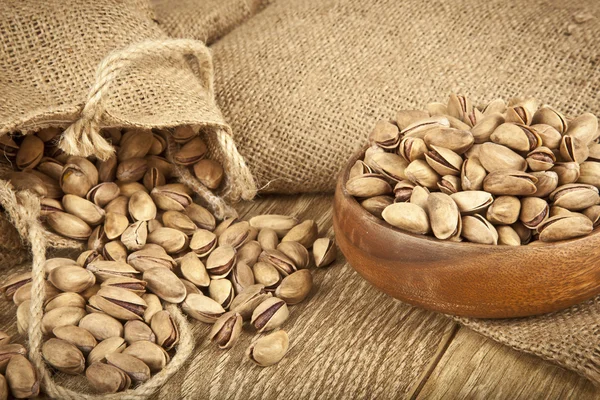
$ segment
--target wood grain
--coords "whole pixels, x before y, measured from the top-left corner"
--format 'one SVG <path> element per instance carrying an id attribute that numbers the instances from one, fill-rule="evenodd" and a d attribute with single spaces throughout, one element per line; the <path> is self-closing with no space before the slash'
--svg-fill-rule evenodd
<path id="1" fill-rule="evenodd" d="M 487 339 L 465 328 L 461 328 L 419 394 L 418 399 L 538 399 L 574 399 L 583 400 L 600 398 L 600 388 L 596 388 L 587 380 L 572 372 L 542 361 L 537 357 L 516 351 Z"/>
<path id="2" fill-rule="evenodd" d="M 334 200 L 334 222 L 338 244 L 349 262 L 362 276 L 387 294 L 411 304 L 452 315 L 483 318 L 507 318 L 537 315 L 561 310 L 589 299 L 600 293 L 600 255 L 596 250 L 600 244 L 600 230 L 582 238 L 550 244 L 540 243 L 535 246 L 499 246 L 443 241 L 427 236 L 411 234 L 392 227 L 382 220 L 368 213 L 346 190 L 345 186 L 350 168 L 354 164 L 352 160 L 339 178 Z M 359 151 L 353 160 L 363 156 Z"/>

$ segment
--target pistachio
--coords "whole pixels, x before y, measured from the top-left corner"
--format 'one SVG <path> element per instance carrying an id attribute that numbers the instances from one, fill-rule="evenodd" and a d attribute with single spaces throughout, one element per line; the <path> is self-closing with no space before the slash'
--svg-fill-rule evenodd
<path id="1" fill-rule="evenodd" d="M 43 218 L 53 212 L 59 211 L 64 211 L 64 209 L 60 201 L 59 201 L 55 199 L 45 198 L 41 198 L 40 201 L 40 214 Z"/>
<path id="2" fill-rule="evenodd" d="M 92 334 L 96 340 L 101 341 L 111 337 L 123 337 L 123 325 L 114 318 L 106 314 L 98 313 L 92 313 L 83 317 L 79 322 L 78 326 L 86 330 Z"/>
<path id="3" fill-rule="evenodd" d="M 26 135 L 19 149 L 16 154 L 16 166 L 21 170 L 30 170 L 36 167 L 41 160 L 44 154 L 44 143 L 41 139 L 34 135 Z"/>
<path id="4" fill-rule="evenodd" d="M 86 269 L 92 272 L 96 277 L 97 281 L 102 282 L 110 278 L 117 277 L 135 277 L 139 275 L 139 272 L 129 265 L 121 261 L 102 261 L 98 260 L 88 264 Z"/>
<path id="5" fill-rule="evenodd" d="M 167 180 L 173 176 L 174 172 L 174 166 L 167 160 L 163 157 L 149 155 L 145 157 L 148 166 L 148 170 L 155 168 L 164 176 Z"/>
<path id="6" fill-rule="evenodd" d="M 117 180 L 124 183 L 131 182 L 136 182 L 142 179 L 148 169 L 147 161 L 143 158 L 130 158 L 119 163 L 116 172 L 116 176 Z"/>
<path id="7" fill-rule="evenodd" d="M 12 300 L 15 293 L 19 288 L 23 286 L 32 281 L 32 277 L 31 272 L 24 272 L 26 273 L 21 273 L 13 275 L 6 280 L 2 285 L 0 289 L 4 294 L 7 300 Z"/>
<path id="8" fill-rule="evenodd" d="M 109 240 L 106 236 L 103 225 L 97 225 L 92 232 L 87 241 L 88 249 L 93 251 L 100 252 Z"/>
<path id="9" fill-rule="evenodd" d="M 269 291 L 274 291 L 281 281 L 281 278 L 279 272 L 272 264 L 266 262 L 258 261 L 252 268 L 253 275 L 256 282 L 258 284 L 264 285 L 265 289 Z"/>
<path id="10" fill-rule="evenodd" d="M 54 231 L 63 236 L 77 240 L 85 240 L 92 234 L 92 230 L 89 225 L 77 216 L 63 212 L 57 212 L 50 213 L 46 218 L 48 224 Z"/>
<path id="11" fill-rule="evenodd" d="M 163 223 L 160 221 L 156 219 L 151 219 L 153 220 L 147 221 L 147 228 L 149 233 L 150 233 L 159 228 L 164 227 Z"/>
<path id="12" fill-rule="evenodd" d="M 186 207 L 184 211 L 187 216 L 201 229 L 212 231 L 215 229 L 216 225 L 215 219 L 213 215 L 205 208 L 195 203 L 192 203 Z"/>
<path id="13" fill-rule="evenodd" d="M 280 327 L 289 316 L 289 311 L 285 301 L 276 297 L 271 297 L 266 299 L 256 307 L 252 315 L 251 323 L 260 333 L 272 330 Z"/>
<path id="14" fill-rule="evenodd" d="M 182 125 L 184 126 L 179 126 L 175 128 L 172 132 L 172 136 L 177 143 L 186 143 L 198 135 L 198 132 L 188 125 Z"/>
<path id="15" fill-rule="evenodd" d="M 114 393 L 126 390 L 131 386 L 131 378 L 123 371 L 117 367 L 99 362 L 95 362 L 86 369 L 86 378 L 95 391 L 101 393 Z"/>
<path id="16" fill-rule="evenodd" d="M 583 162 L 580 166 L 580 173 L 577 182 L 580 183 L 589 184 L 600 188 L 600 162 Z M 563 184 L 559 178 L 559 185 Z M 572 183 L 570 182 L 564 182 L 567 183 Z M 560 179 L 560 173 L 559 176 Z"/>
<path id="17" fill-rule="evenodd" d="M 349 179 L 357 176 L 366 174 L 373 173 L 372 169 L 365 163 L 361 160 L 357 160 L 353 166 L 350 170 L 349 175 Z"/>
<path id="18" fill-rule="evenodd" d="M 97 160 L 96 167 L 98 171 L 99 181 L 102 182 L 112 182 L 116 179 L 117 163 L 117 158 L 116 154 L 112 154 L 108 159 L 104 160 Z"/>
<path id="19" fill-rule="evenodd" d="M 521 202 L 516 196 L 499 196 L 492 203 L 487 210 L 486 216 L 489 221 L 494 224 L 502 224 L 509 225 L 515 223 L 518 219 L 521 209 Z"/>
<path id="20" fill-rule="evenodd" d="M 578 181 L 580 177 L 580 165 L 575 162 L 560 162 L 555 164 L 551 171 L 555 172 L 558 176 L 558 185 L 562 185 L 570 183 L 573 183 Z M 587 183 L 586 181 L 582 183 Z M 597 170 L 600 171 L 600 168 Z"/>
<path id="21" fill-rule="evenodd" d="M 176 304 L 184 301 L 186 293 L 185 287 L 179 279 L 171 270 L 161 267 L 146 269 L 143 275 L 143 280 L 147 282 L 147 289 L 151 291 L 163 300 Z"/>
<path id="22" fill-rule="evenodd" d="M 507 147 L 499 144 L 487 142 L 481 145 L 479 160 L 481 164 L 488 172 L 492 172 L 509 169 L 520 171 L 525 171 L 527 164 L 525 159 Z"/>
<path id="23" fill-rule="evenodd" d="M 535 130 L 542 141 L 543 146 L 552 149 L 559 149 L 562 137 L 561 133 L 553 127 L 549 125 L 541 124 L 531 125 L 530 129 Z"/>
<path id="24" fill-rule="evenodd" d="M 495 195 L 532 195 L 537 189 L 535 185 L 537 182 L 537 178 L 533 175 L 518 171 L 505 169 L 507 170 L 499 170 L 489 173 L 484 180 L 484 190 Z"/>
<path id="25" fill-rule="evenodd" d="M 120 192 L 119 186 L 112 182 L 104 182 L 95 186 L 91 189 L 86 196 L 87 200 L 92 202 L 99 207 L 103 207 L 108 204 L 119 196 Z"/>
<path id="26" fill-rule="evenodd" d="M 54 328 L 67 325 L 77 325 L 82 318 L 86 315 L 86 311 L 84 309 L 77 307 L 60 307 L 46 312 L 42 319 L 42 331 L 45 335 L 51 333 Z"/>
<path id="27" fill-rule="evenodd" d="M 498 233 L 492 224 L 488 222 L 485 218 L 478 214 L 473 215 L 469 215 L 462 217 L 462 236 L 469 241 L 474 243 L 489 244 L 494 245 L 498 244 Z"/>
<path id="28" fill-rule="evenodd" d="M 265 228 L 260 231 L 258 235 L 257 239 L 263 249 L 276 249 L 277 245 L 279 244 L 279 240 L 277 235 L 275 231 L 269 228 Z"/>
<path id="29" fill-rule="evenodd" d="M 215 249 L 208 257 L 206 264 L 206 268 L 212 279 L 220 279 L 226 277 L 232 269 L 236 261 L 236 250 L 231 246 L 223 246 Z"/>
<path id="30" fill-rule="evenodd" d="M 596 116 L 590 113 L 585 113 L 570 121 L 566 135 L 567 137 L 571 137 L 578 140 L 586 146 L 598 137 L 598 121 Z"/>
<path id="31" fill-rule="evenodd" d="M 579 139 L 574 137 L 568 136 L 564 136 L 561 140 L 560 147 L 560 154 L 565 161 L 570 162 L 575 162 L 579 164 L 585 161 L 588 157 L 589 153 L 589 149 L 586 143 Z"/>
<path id="32" fill-rule="evenodd" d="M 250 266 L 254 265 L 257 261 L 259 256 L 262 251 L 260 244 L 256 241 L 250 241 L 245 244 L 239 249 L 237 251 L 237 262 L 243 262 Z"/>
<path id="33" fill-rule="evenodd" d="M 148 235 L 147 222 L 142 220 L 134 223 L 128 226 L 123 232 L 121 236 L 121 241 L 126 248 L 131 251 L 136 251 L 142 249 L 148 239 Z"/>
<path id="34" fill-rule="evenodd" d="M 9 172 L 6 176 L 10 182 L 16 190 L 29 190 L 35 194 L 43 197 L 47 195 L 47 189 L 44 183 L 40 178 L 35 175 L 28 172 L 22 172 Z"/>
<path id="35" fill-rule="evenodd" d="M 412 182 L 408 180 L 404 180 L 399 182 L 395 184 L 394 190 L 395 202 L 403 202 L 409 200 L 416 185 Z"/>
<path id="36" fill-rule="evenodd" d="M 235 296 L 233 286 L 230 280 L 226 279 L 217 279 L 215 280 L 211 280 L 208 289 L 210 299 L 211 298 L 219 304 L 225 309 L 228 309 L 231 303 Z"/>
<path id="37" fill-rule="evenodd" d="M 396 113 L 396 123 L 400 129 L 402 129 L 416 122 L 426 119 L 430 117 L 430 112 L 421 110 L 401 110 Z M 442 105 L 439 102 L 438 105 Z"/>
<path id="38" fill-rule="evenodd" d="M 141 183 L 133 181 L 124 182 L 122 181 L 116 181 L 116 183 L 120 190 L 120 195 L 130 198 L 133 194 L 138 192 L 141 191 L 146 191 L 146 189 Z"/>
<path id="39" fill-rule="evenodd" d="M 122 136 L 119 149 L 117 153 L 118 160 L 122 162 L 129 159 L 143 157 L 147 155 L 153 143 L 153 135 L 151 131 L 137 128 L 128 129 Z"/>
<path id="40" fill-rule="evenodd" d="M 428 111 L 431 116 L 435 116 L 444 115 L 448 114 L 447 107 L 447 105 L 442 103 L 437 102 L 427 103 L 426 107 L 427 113 Z"/>
<path id="41" fill-rule="evenodd" d="M 420 186 L 415 186 L 417 187 L 413 188 L 409 202 L 413 204 L 417 205 L 427 212 L 428 208 L 427 202 L 430 192 L 428 189 Z"/>
<path id="42" fill-rule="evenodd" d="M 45 187 L 46 191 L 46 197 L 49 198 L 59 199 L 64 195 L 57 180 L 37 170 L 30 171 L 30 173 L 40 179 Z"/>
<path id="43" fill-rule="evenodd" d="M 156 244 L 164 248 L 167 253 L 171 254 L 179 252 L 187 248 L 189 242 L 187 236 L 182 232 L 172 228 L 162 227 L 156 229 L 147 236 L 147 242 Z"/>
<path id="44" fill-rule="evenodd" d="M 537 132 L 529 127 L 521 124 L 505 123 L 496 128 L 490 137 L 491 141 L 498 144 L 503 145 L 515 151 L 530 152 L 542 144 L 542 141 Z"/>
<path id="45" fill-rule="evenodd" d="M 389 183 L 384 178 L 382 175 L 374 174 L 364 175 L 358 176 L 350 180 L 346 184 L 346 189 L 350 195 L 358 197 L 369 197 L 391 193 L 392 189 Z"/>
<path id="46" fill-rule="evenodd" d="M 549 207 L 546 201 L 540 198 L 534 197 L 526 197 L 521 200 L 521 210 L 519 219 L 528 229 L 535 229 L 549 217 Z"/>
<path id="47" fill-rule="evenodd" d="M 40 383 L 35 369 L 29 360 L 22 355 L 18 354 L 11 358 L 6 368 L 5 377 L 12 394 L 17 399 L 37 397 L 39 393 Z"/>
<path id="48" fill-rule="evenodd" d="M 247 356 L 255 363 L 260 366 L 265 367 L 278 363 L 286 354 L 289 346 L 289 338 L 286 332 L 282 330 L 278 330 L 268 335 L 262 337 L 250 345 L 246 352 Z"/>
<path id="49" fill-rule="evenodd" d="M 120 215 L 128 217 L 128 205 L 129 197 L 120 195 L 114 199 L 107 204 L 104 208 L 106 214 L 111 213 Z"/>
<path id="50" fill-rule="evenodd" d="M 565 117 L 559 112 L 547 105 L 544 105 L 534 113 L 532 120 L 532 124 L 544 124 L 551 127 L 555 130 L 560 134 L 563 134 L 567 132 L 567 122 Z"/>
<path id="51" fill-rule="evenodd" d="M 445 116 L 434 116 L 416 121 L 407 126 L 402 129 L 401 133 L 401 137 L 412 137 L 419 138 L 423 139 L 428 132 L 433 129 L 446 128 L 450 128 L 450 122 L 448 116 L 444 115 Z"/>
<path id="52" fill-rule="evenodd" d="M 289 258 L 282 252 L 275 249 L 276 250 L 264 250 L 259 257 L 259 261 L 260 261 L 272 264 L 284 277 L 296 271 L 297 268 L 293 261 Z"/>
<path id="53" fill-rule="evenodd" d="M 463 162 L 462 157 L 450 150 L 445 148 L 431 145 L 432 150 L 426 153 L 425 156 L 427 162 L 439 175 L 460 175 L 462 164 Z"/>
<path id="54" fill-rule="evenodd" d="M 275 291 L 275 296 L 285 301 L 289 305 L 297 304 L 303 301 L 309 294 L 312 288 L 313 282 L 312 275 L 309 270 L 304 269 L 296 272 L 284 278 Z"/>
<path id="55" fill-rule="evenodd" d="M 517 123 L 521 124 L 528 125 L 532 122 L 532 114 L 528 107 L 524 107 L 523 105 L 515 105 L 507 108 L 505 115 L 505 118 L 507 122 Z"/>
<path id="56" fill-rule="evenodd" d="M 267 292 L 263 284 L 256 284 L 247 287 L 235 297 L 230 306 L 230 309 L 241 314 L 244 320 L 250 319 L 255 308 L 266 298 L 271 296 L 271 293 Z"/>
<path id="57" fill-rule="evenodd" d="M 106 243 L 102 251 L 103 256 L 106 260 L 113 261 L 120 261 L 125 262 L 127 258 L 127 249 L 121 241 L 115 240 Z"/>
<path id="58" fill-rule="evenodd" d="M 460 95 L 451 94 L 449 99 L 447 108 L 449 115 L 458 119 L 466 123 L 470 126 L 474 126 L 477 122 L 482 116 L 481 112 L 473 105 L 469 99 L 464 96 Z"/>
<path id="59" fill-rule="evenodd" d="M 417 159 L 425 159 L 425 154 L 428 150 L 424 140 L 420 138 L 410 137 L 405 137 L 400 143 L 398 154 L 401 156 L 409 163 Z"/>
<path id="60" fill-rule="evenodd" d="M 145 173 L 142 179 L 144 187 L 149 191 L 153 189 L 158 186 L 162 186 L 166 184 L 166 179 L 162 173 L 157 168 L 153 167 L 154 168 L 148 168 Z"/>
<path id="61" fill-rule="evenodd" d="M 143 273 L 147 269 L 158 267 L 162 267 L 170 269 L 174 268 L 176 264 L 172 257 L 168 255 L 164 249 L 160 246 L 155 244 L 146 244 L 142 249 L 132 253 L 127 257 L 127 263 L 138 271 Z"/>
<path id="62" fill-rule="evenodd" d="M 191 198 L 181 185 L 177 184 L 169 184 L 162 186 L 158 186 L 151 190 L 151 195 L 153 200 L 160 209 L 166 211 L 172 210 L 173 211 L 184 211 L 192 202 Z"/>
<path id="63" fill-rule="evenodd" d="M 142 320 L 147 305 L 140 296 L 129 290 L 116 286 L 104 286 L 97 292 L 97 306 L 105 313 L 117 319 L 124 320 L 131 320 L 135 319 Z"/>
<path id="64" fill-rule="evenodd" d="M 11 358 L 17 355 L 27 355 L 27 351 L 23 345 L 14 343 L 15 344 L 6 344 L 0 345 L 0 371 L 5 372 L 7 366 Z"/>
<path id="65" fill-rule="evenodd" d="M 110 240 L 116 239 L 120 237 L 123 232 L 128 228 L 129 222 L 126 216 L 117 213 L 107 212 L 105 217 L 104 230 L 106 237 Z"/>
<path id="66" fill-rule="evenodd" d="M 187 235 L 193 235 L 196 231 L 198 229 L 195 223 L 187 216 L 184 213 L 176 211 L 166 211 L 162 216 L 162 220 L 165 227 L 176 229 L 181 231 Z"/>
<path id="67" fill-rule="evenodd" d="M 526 160 L 529 166 L 530 170 L 535 171 L 546 171 L 551 169 L 554 165 L 556 158 L 553 152 L 547 147 L 541 146 L 528 153 Z"/>
<path id="68" fill-rule="evenodd" d="M 106 362 L 108 354 L 114 354 L 121 353 L 127 346 L 124 339 L 118 336 L 113 337 L 109 337 L 99 342 L 90 352 L 87 357 L 87 364 L 90 365 L 97 362 Z"/>
<path id="69" fill-rule="evenodd" d="M 442 193 L 450 195 L 459 192 L 461 189 L 461 181 L 459 177 L 452 175 L 446 175 L 441 177 L 441 178 L 437 185 L 439 189 Z"/>
<path id="70" fill-rule="evenodd" d="M 362 207 L 375 216 L 381 218 L 381 214 L 383 209 L 394 202 L 394 198 L 386 195 L 376 196 L 364 200 L 360 203 Z"/>
<path id="71" fill-rule="evenodd" d="M 406 177 L 408 179 L 416 184 L 423 186 L 429 189 L 433 189 L 437 188 L 437 183 L 440 177 L 436 172 L 426 161 L 422 160 L 415 160 L 409 164 L 405 171 Z"/>
<path id="72" fill-rule="evenodd" d="M 17 289 L 14 294 L 13 299 L 14 304 L 18 306 L 24 302 L 31 299 L 31 294 L 32 284 L 33 283 L 29 282 Z M 45 288 L 45 299 L 49 299 L 52 298 L 61 292 L 49 282 L 45 280 L 44 284 Z"/>
<path id="73" fill-rule="evenodd" d="M 0 375 L 0 399 L 5 400 L 7 400 L 9 395 L 9 390 L 8 385 L 4 376 L 5 375 Z"/>
<path id="74" fill-rule="evenodd" d="M 79 266 L 68 265 L 70 266 L 63 266 L 53 269 L 48 276 L 48 280 L 57 288 L 65 292 L 74 292 L 78 293 L 83 291 L 95 284 L 96 280 L 93 273 Z"/>
<path id="75" fill-rule="evenodd" d="M 469 131 L 450 128 L 435 128 L 429 130 L 425 136 L 424 140 L 428 147 L 436 146 L 448 149 L 458 154 L 463 154 L 473 145 L 474 141 L 473 135 Z"/>
<path id="76" fill-rule="evenodd" d="M 153 134 L 152 144 L 149 151 L 148 152 L 149 155 L 158 155 L 163 153 L 166 149 L 167 145 L 166 141 L 161 135 L 154 133 Z"/>
<path id="77" fill-rule="evenodd" d="M 142 299 L 147 303 L 147 307 L 144 313 L 144 323 L 149 324 L 155 314 L 163 310 L 161 301 L 156 295 L 149 293 L 145 293 L 147 294 L 142 295 Z"/>
<path id="78" fill-rule="evenodd" d="M 521 244 L 527 244 L 531 241 L 533 236 L 532 232 L 533 231 L 523 225 L 520 221 L 517 221 L 517 222 L 511 225 L 511 226 L 519 236 L 521 240 Z"/>
<path id="79" fill-rule="evenodd" d="M 310 260 L 310 256 L 308 251 L 306 247 L 301 244 L 297 242 L 286 241 L 281 243 L 277 246 L 277 250 L 281 252 L 291 260 L 297 269 L 307 268 L 309 264 Z"/>
<path id="80" fill-rule="evenodd" d="M 182 146 L 179 150 L 174 153 L 173 159 L 176 164 L 189 166 L 194 164 L 200 161 L 205 156 L 207 152 L 207 148 L 206 144 L 200 137 L 196 136 L 188 142 Z"/>
<path id="81" fill-rule="evenodd" d="M 5 134 L 0 137 L 0 150 L 5 157 L 14 158 L 19 149 L 19 147 L 13 139 L 10 134 Z"/>
<path id="82" fill-rule="evenodd" d="M 316 267 L 318 268 L 327 266 L 334 262 L 337 256 L 336 246 L 334 240 L 327 238 L 319 238 L 314 242 L 313 247 L 313 255 Z"/>
<path id="83" fill-rule="evenodd" d="M 142 340 L 133 343 L 122 352 L 121 354 L 133 356 L 146 364 L 149 368 L 151 372 L 158 372 L 162 370 L 170 360 L 170 356 L 168 354 L 163 348 L 150 341 Z"/>
<path id="84" fill-rule="evenodd" d="M 249 220 L 250 226 L 251 226 L 259 230 L 266 228 L 270 228 L 276 231 L 279 237 L 285 236 L 292 228 L 298 224 L 298 220 L 292 216 L 278 215 L 272 214 L 270 215 L 260 215 L 253 217 Z M 219 235 L 216 230 L 215 233 L 218 237 Z"/>
<path id="85" fill-rule="evenodd" d="M 51 258 L 47 259 L 44 265 L 44 269 L 46 274 L 49 274 L 52 270 L 61 266 L 72 265 L 79 265 L 76 261 L 69 258 L 57 257 L 53 257 L 55 258 Z M 26 274 L 30 274 L 29 272 Z"/>
<path id="86" fill-rule="evenodd" d="M 77 326 L 68 325 L 55 328 L 52 332 L 55 337 L 73 345 L 84 354 L 88 354 L 97 344 L 97 342 L 93 335 L 87 330 Z"/>
<path id="87" fill-rule="evenodd" d="M 213 190 L 217 189 L 220 185 L 224 177 L 224 170 L 220 163 L 214 160 L 208 159 L 203 159 L 194 164 L 193 168 L 195 176 L 202 184 L 208 188 Z"/>
<path id="88" fill-rule="evenodd" d="M 489 141 L 492 134 L 500 125 L 504 124 L 505 120 L 501 113 L 493 113 L 486 115 L 481 119 L 478 122 L 471 130 L 474 139 L 474 143 L 480 144 Z"/>
<path id="89" fill-rule="evenodd" d="M 238 294 L 242 292 L 246 288 L 250 286 L 255 284 L 255 279 L 253 271 L 246 263 L 242 261 L 238 261 L 235 266 L 231 273 L 231 277 L 230 277 L 235 293 Z"/>
<path id="90" fill-rule="evenodd" d="M 74 375 L 81 374 L 85 368 L 85 360 L 80 350 L 72 344 L 69 343 L 60 339 L 52 338 L 43 343 L 42 349 L 42 354 L 46 362 L 54 368 L 64 373 Z"/>
<path id="91" fill-rule="evenodd" d="M 57 160 L 49 157 L 43 157 L 38 165 L 36 169 L 51 178 L 52 178 L 55 183 L 59 181 L 62 173 L 63 168 L 63 164 Z"/>
<path id="92" fill-rule="evenodd" d="M 197 254 L 190 252 L 181 258 L 180 263 L 180 270 L 181 276 L 195 285 L 199 287 L 208 287 L 210 283 L 210 278 L 206 269 L 204 265 Z"/>
<path id="93" fill-rule="evenodd" d="M 460 237 L 461 225 L 460 213 L 456 203 L 452 199 L 450 196 L 442 193 L 432 193 L 428 198 L 428 202 L 429 218 L 431 222 L 431 227 L 434 235 L 440 239 L 448 239 L 452 237 Z"/>
<path id="94" fill-rule="evenodd" d="M 594 205 L 590 207 L 589 207 L 584 210 L 583 209 L 583 214 L 591 220 L 594 228 L 598 226 L 600 223 L 600 205 Z"/>
<path id="95" fill-rule="evenodd" d="M 396 203 L 386 207 L 382 214 L 383 219 L 391 225 L 409 232 L 419 234 L 426 234 L 430 229 L 429 219 L 424 209 L 417 205 L 410 203 Z"/>
<path id="96" fill-rule="evenodd" d="M 224 314 L 216 320 L 209 334 L 209 339 L 217 344 L 222 349 L 227 349 L 232 347 L 238 339 L 241 333 L 243 321 L 242 316 L 238 313 L 231 311 Z"/>
<path id="97" fill-rule="evenodd" d="M 517 232 L 511 227 L 503 225 L 497 227 L 498 237 L 498 245 L 521 246 L 521 239 Z"/>
<path id="98" fill-rule="evenodd" d="M 231 225 L 220 234 L 218 241 L 219 246 L 231 246 L 237 249 L 248 241 L 250 240 L 251 232 L 251 228 L 249 222 L 245 221 L 241 221 Z"/>
<path id="99" fill-rule="evenodd" d="M 550 194 L 550 200 L 554 202 L 554 205 L 573 211 L 579 211 L 597 204 L 600 203 L 600 197 L 598 194 L 598 190 L 595 186 L 584 184 L 567 184 L 559 187 Z"/>
<path id="100" fill-rule="evenodd" d="M 73 156 L 67 160 L 62 172 L 59 183 L 64 193 L 76 195 L 80 197 L 85 197 L 89 190 L 98 184 L 98 171 L 92 163 L 83 157 Z"/>
<path id="101" fill-rule="evenodd" d="M 539 233 L 539 239 L 544 242 L 552 242 L 562 240 L 570 239 L 586 235 L 592 232 L 593 228 L 593 223 L 588 218 L 581 214 L 573 213 L 569 215 L 559 215 L 549 218 L 543 223 L 539 225 L 537 229 Z"/>
<path id="102" fill-rule="evenodd" d="M 161 310 L 154 314 L 150 322 L 151 327 L 156 337 L 156 343 L 167 351 L 172 349 L 179 341 L 179 332 L 170 313 L 166 310 Z"/>
<path id="103" fill-rule="evenodd" d="M 124 340 L 130 345 L 135 342 L 142 341 L 148 341 L 153 343 L 156 341 L 156 337 L 150 326 L 143 322 L 138 320 L 129 320 L 124 326 Z"/>
<path id="104" fill-rule="evenodd" d="M 106 355 L 107 364 L 114 366 L 122 370 L 130 377 L 133 382 L 143 382 L 150 379 L 151 373 L 150 368 L 141 360 L 131 355 L 120 353 L 112 353 Z"/>
<path id="105" fill-rule="evenodd" d="M 157 209 L 150 195 L 145 192 L 136 192 L 129 198 L 128 207 L 128 211 L 132 218 L 136 221 L 148 221 L 156 218 Z"/>
<path id="106" fill-rule="evenodd" d="M 206 323 L 214 323 L 219 317 L 225 313 L 225 309 L 217 302 L 209 297 L 199 294 L 190 293 L 187 296 L 182 304 L 182 309 L 185 313 L 193 318 Z"/>
<path id="107" fill-rule="evenodd" d="M 388 149 L 395 149 L 398 145 L 400 138 L 399 130 L 397 126 L 391 123 L 386 121 L 380 120 L 376 124 L 373 130 L 369 136 L 369 141 L 383 148 Z"/>

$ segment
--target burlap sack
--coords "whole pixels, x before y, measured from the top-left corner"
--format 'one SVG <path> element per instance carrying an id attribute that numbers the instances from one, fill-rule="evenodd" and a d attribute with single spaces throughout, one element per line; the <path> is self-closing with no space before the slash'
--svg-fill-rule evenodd
<path id="1" fill-rule="evenodd" d="M 151 18 L 148 3 L 143 0 L 105 0 L 93 2 L 25 1 L 11 0 L 0 4 L 0 135 L 17 131 L 27 133 L 49 126 L 69 127 L 63 136 L 60 147 L 68 153 L 87 156 L 93 154 L 104 159 L 114 150 L 99 134 L 100 127 L 125 127 L 166 128 L 181 125 L 190 125 L 200 128 L 209 148 L 210 157 L 221 162 L 225 170 L 226 180 L 220 195 L 230 200 L 253 197 L 255 192 L 253 180 L 231 137 L 231 132 L 214 101 L 213 76 L 211 54 L 202 42 L 191 40 L 170 40 Z M 225 214 L 226 206 L 206 190 L 200 194 L 216 207 L 216 214 Z"/>
<path id="2" fill-rule="evenodd" d="M 497 1 L 462 0 L 425 3 L 416 0 L 367 2 L 356 0 L 278 0 L 213 45 L 218 102 L 235 133 L 238 146 L 263 191 L 282 193 L 332 191 L 339 171 L 350 155 L 365 143 L 366 137 L 379 118 L 393 118 L 398 109 L 422 107 L 429 101 L 444 101 L 450 92 L 461 92 L 480 102 L 502 97 L 533 95 L 571 115 L 586 111 L 599 113 L 600 51 L 596 40 L 600 35 L 600 2 L 593 0 L 556 1 L 536 0 L 525 3 L 519 0 Z M 514 320 L 487 320 L 459 319 L 462 323 L 499 342 L 536 355 L 579 373 L 600 384 L 600 297 L 565 311 L 544 316 Z M 183 32 L 194 32 L 194 25 L 178 28 Z"/>
<path id="3" fill-rule="evenodd" d="M 188 38 L 202 41 L 209 45 L 249 18 L 273 0 L 209 0 L 205 1 L 191 0 L 151 0 L 153 6 L 156 11 L 155 16 L 156 20 L 164 31 L 174 38 Z"/>

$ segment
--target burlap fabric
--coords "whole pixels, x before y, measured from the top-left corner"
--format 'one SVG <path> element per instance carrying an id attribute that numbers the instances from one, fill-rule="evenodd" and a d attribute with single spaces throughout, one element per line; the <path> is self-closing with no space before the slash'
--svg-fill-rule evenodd
<path id="1" fill-rule="evenodd" d="M 246 20 L 273 0 L 208 0 L 204 1 L 192 0 L 151 0 L 155 11 L 156 20 L 164 31 L 168 33 L 171 37 L 196 39 L 204 42 L 209 45 Z"/>
<path id="2" fill-rule="evenodd" d="M 123 127 L 166 128 L 181 125 L 191 125 L 199 128 L 209 147 L 210 156 L 223 164 L 227 176 L 221 195 L 230 200 L 253 197 L 255 192 L 253 179 L 235 147 L 230 130 L 214 101 L 212 56 L 203 43 L 188 39 L 170 40 L 152 19 L 149 4 L 143 0 L 127 1 L 106 0 L 93 2 L 82 1 L 64 2 L 11 1 L 0 3 L 0 85 L 3 89 L 0 94 L 0 135 L 17 131 L 27 133 L 49 126 L 68 127 L 60 146 L 69 153 L 87 156 L 93 154 L 103 159 L 114 150 L 99 134 L 100 127 Z M 226 206 L 216 198 L 210 198 L 218 214 L 224 214 Z M 210 195 L 207 189 L 199 195 Z"/>

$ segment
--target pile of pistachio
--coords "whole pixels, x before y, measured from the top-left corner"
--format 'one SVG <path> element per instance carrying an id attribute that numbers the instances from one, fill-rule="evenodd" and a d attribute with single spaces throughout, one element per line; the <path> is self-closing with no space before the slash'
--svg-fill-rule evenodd
<path id="1" fill-rule="evenodd" d="M 179 333 L 170 313 L 162 307 L 165 303 L 179 304 L 186 315 L 203 322 L 214 324 L 209 336 L 222 350 L 232 347 L 240 336 L 243 322 L 247 321 L 260 333 L 272 332 L 253 342 L 246 352 L 251 361 L 261 366 L 273 365 L 281 360 L 288 350 L 289 340 L 287 333 L 279 329 L 289 316 L 288 305 L 298 304 L 310 294 L 313 280 L 309 266 L 324 267 L 335 260 L 336 250 L 332 240 L 318 237 L 318 227 L 313 220 L 299 221 L 295 217 L 280 215 L 259 215 L 247 221 L 230 218 L 218 223 L 210 212 L 192 201 L 190 190 L 178 183 L 166 183 L 162 177 L 170 176 L 170 164 L 163 159 L 143 173 L 131 165 L 160 158 L 140 151 L 139 130 L 125 132 L 121 139 L 116 158 L 112 161 L 94 163 L 82 157 L 68 157 L 63 161 L 46 161 L 56 165 L 57 182 L 49 174 L 29 169 L 12 174 L 23 181 L 42 174 L 39 194 L 54 194 L 42 199 L 44 220 L 54 231 L 67 237 L 87 241 L 87 248 L 75 259 L 53 258 L 46 261 L 46 295 L 42 325 L 46 339 L 42 348 L 43 358 L 53 368 L 67 374 L 86 374 L 90 384 L 98 392 L 118 392 L 145 381 L 165 367 L 178 344 Z M 31 273 L 25 273 L 9 278 L 0 289 L 17 305 L 17 321 L 19 332 L 25 334 L 28 328 L 31 292 Z M 28 183 L 19 188 L 36 188 Z M 17 160 L 25 142 L 26 136 L 17 154 Z"/>
<path id="2" fill-rule="evenodd" d="M 571 119 L 549 106 L 541 105 L 533 98 L 515 98 L 506 103 L 500 98 L 478 108 L 466 97 L 452 94 L 447 104 L 431 103 L 423 110 L 403 110 L 398 112 L 395 121 L 378 121 L 369 138 L 370 145 L 363 160 L 358 160 L 351 169 L 346 189 L 349 194 L 355 196 L 366 210 L 394 226 L 415 234 L 432 235 L 441 240 L 462 241 L 494 245 L 498 244 L 518 246 L 530 243 L 552 242 L 588 235 L 600 222 L 600 151 L 598 123 L 596 116 L 587 112 Z"/>
<path id="3" fill-rule="evenodd" d="M 38 396 L 40 387 L 36 370 L 29 360 L 26 358 L 27 352 L 26 348 L 21 344 L 11 343 L 11 336 L 0 330 L 0 372 L 0 399 L 5 400 L 10 398 L 9 393 L 14 398 L 29 398 Z"/>

